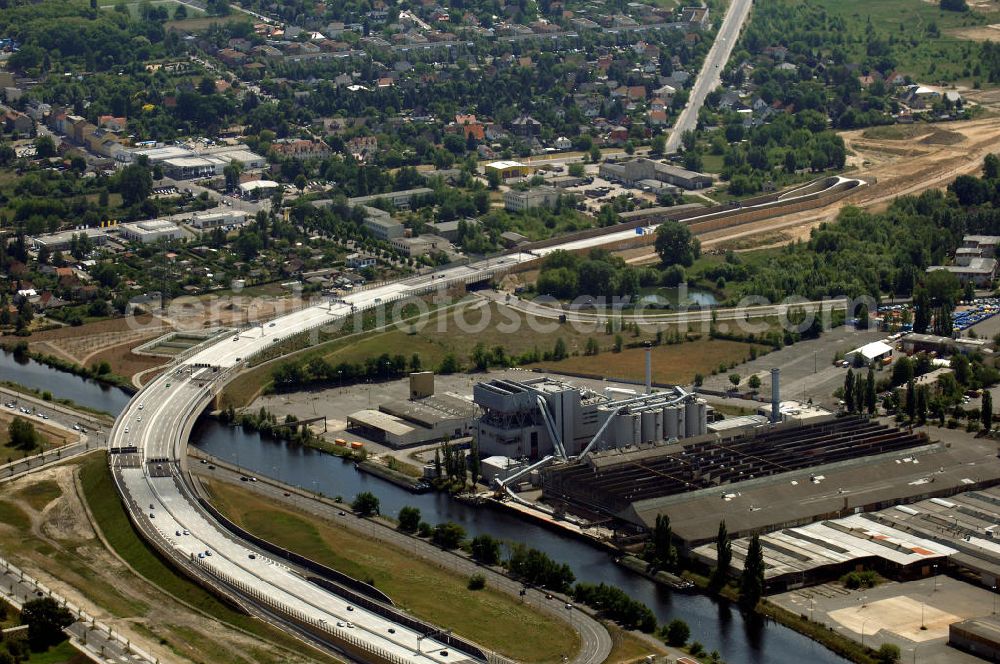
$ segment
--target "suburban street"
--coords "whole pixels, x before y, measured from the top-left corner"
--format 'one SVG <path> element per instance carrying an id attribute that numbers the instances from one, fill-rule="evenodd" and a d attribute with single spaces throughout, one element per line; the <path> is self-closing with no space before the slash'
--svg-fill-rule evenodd
<path id="1" fill-rule="evenodd" d="M 718 34 L 713 43 L 691 90 L 688 102 L 682 111 L 668 137 L 665 150 L 668 154 L 677 152 L 684 132 L 688 130 L 694 130 L 697 124 L 699 112 L 708 94 L 720 85 L 722 72 L 740 34 L 742 27 L 748 16 L 753 0 L 733 0 L 730 5 Z"/>

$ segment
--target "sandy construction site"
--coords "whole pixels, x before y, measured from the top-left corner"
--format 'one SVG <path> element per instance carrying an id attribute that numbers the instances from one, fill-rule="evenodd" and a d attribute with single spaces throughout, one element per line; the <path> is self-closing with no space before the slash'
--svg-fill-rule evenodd
<path id="1" fill-rule="evenodd" d="M 918 193 L 930 188 L 944 188 L 958 175 L 978 173 L 987 154 L 1000 151 L 1000 116 L 941 124 L 897 125 L 893 127 L 892 138 L 881 138 L 882 132 L 866 129 L 841 133 L 849 153 L 849 169 L 843 174 L 875 182 L 827 206 L 703 234 L 700 238 L 704 249 L 746 249 L 765 246 L 776 246 L 808 237 L 811 229 L 823 222 L 834 220 L 843 207 L 851 205 L 877 211 L 884 209 L 895 197 Z M 651 247 L 622 252 L 631 263 L 655 262 L 658 258 Z"/>

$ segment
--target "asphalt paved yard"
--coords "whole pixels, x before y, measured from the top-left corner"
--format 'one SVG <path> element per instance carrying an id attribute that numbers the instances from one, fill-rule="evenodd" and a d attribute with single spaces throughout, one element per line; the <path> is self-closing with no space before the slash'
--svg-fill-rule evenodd
<path id="1" fill-rule="evenodd" d="M 770 369 L 777 367 L 781 370 L 781 379 L 780 391 L 782 400 L 796 400 L 806 402 L 811 398 L 814 403 L 830 408 L 836 408 L 837 400 L 832 393 L 843 384 L 847 369 L 834 366 L 832 362 L 836 352 L 845 353 L 873 341 L 884 339 L 887 333 L 876 331 L 861 331 L 843 326 L 825 333 L 818 340 L 806 340 L 759 357 L 718 375 L 705 377 L 704 387 L 713 390 L 726 390 L 732 387 L 728 377 L 730 373 L 738 373 L 742 379 L 740 390 L 747 390 L 746 381 L 751 375 L 758 374 L 762 383 L 760 395 L 769 399 L 771 387 Z"/>
<path id="2" fill-rule="evenodd" d="M 970 618 L 988 616 L 997 611 L 999 596 L 990 590 L 942 575 L 913 582 L 888 582 L 871 589 L 848 591 L 837 582 L 783 593 L 769 598 L 778 605 L 831 627 L 845 636 L 860 641 L 876 649 L 883 643 L 894 643 L 901 648 L 903 662 L 918 662 L 922 664 L 977 664 L 984 661 L 947 645 L 948 627 L 951 623 Z"/>

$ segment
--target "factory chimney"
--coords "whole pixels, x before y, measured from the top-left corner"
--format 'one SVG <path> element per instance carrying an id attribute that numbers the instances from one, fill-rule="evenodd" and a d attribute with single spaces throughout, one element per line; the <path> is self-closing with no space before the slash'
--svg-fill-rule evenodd
<path id="1" fill-rule="evenodd" d="M 781 421 L 780 402 L 780 369 L 776 368 L 771 368 L 771 416 L 770 420 L 772 424 Z"/>
<path id="2" fill-rule="evenodd" d="M 645 392 L 647 395 L 652 393 L 652 371 L 651 346 L 647 341 L 645 352 Z"/>

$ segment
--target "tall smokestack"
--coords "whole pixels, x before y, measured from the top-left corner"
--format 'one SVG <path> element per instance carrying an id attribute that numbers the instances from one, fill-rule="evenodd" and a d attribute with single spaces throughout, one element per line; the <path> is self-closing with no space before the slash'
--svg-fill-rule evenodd
<path id="1" fill-rule="evenodd" d="M 780 405 L 780 369 L 776 368 L 771 368 L 771 396 L 772 402 L 771 419 L 771 423 L 776 423 L 781 420 Z"/>
<path id="2" fill-rule="evenodd" d="M 652 394 L 652 372 L 651 347 L 649 343 L 647 343 L 645 351 L 645 394 Z"/>

